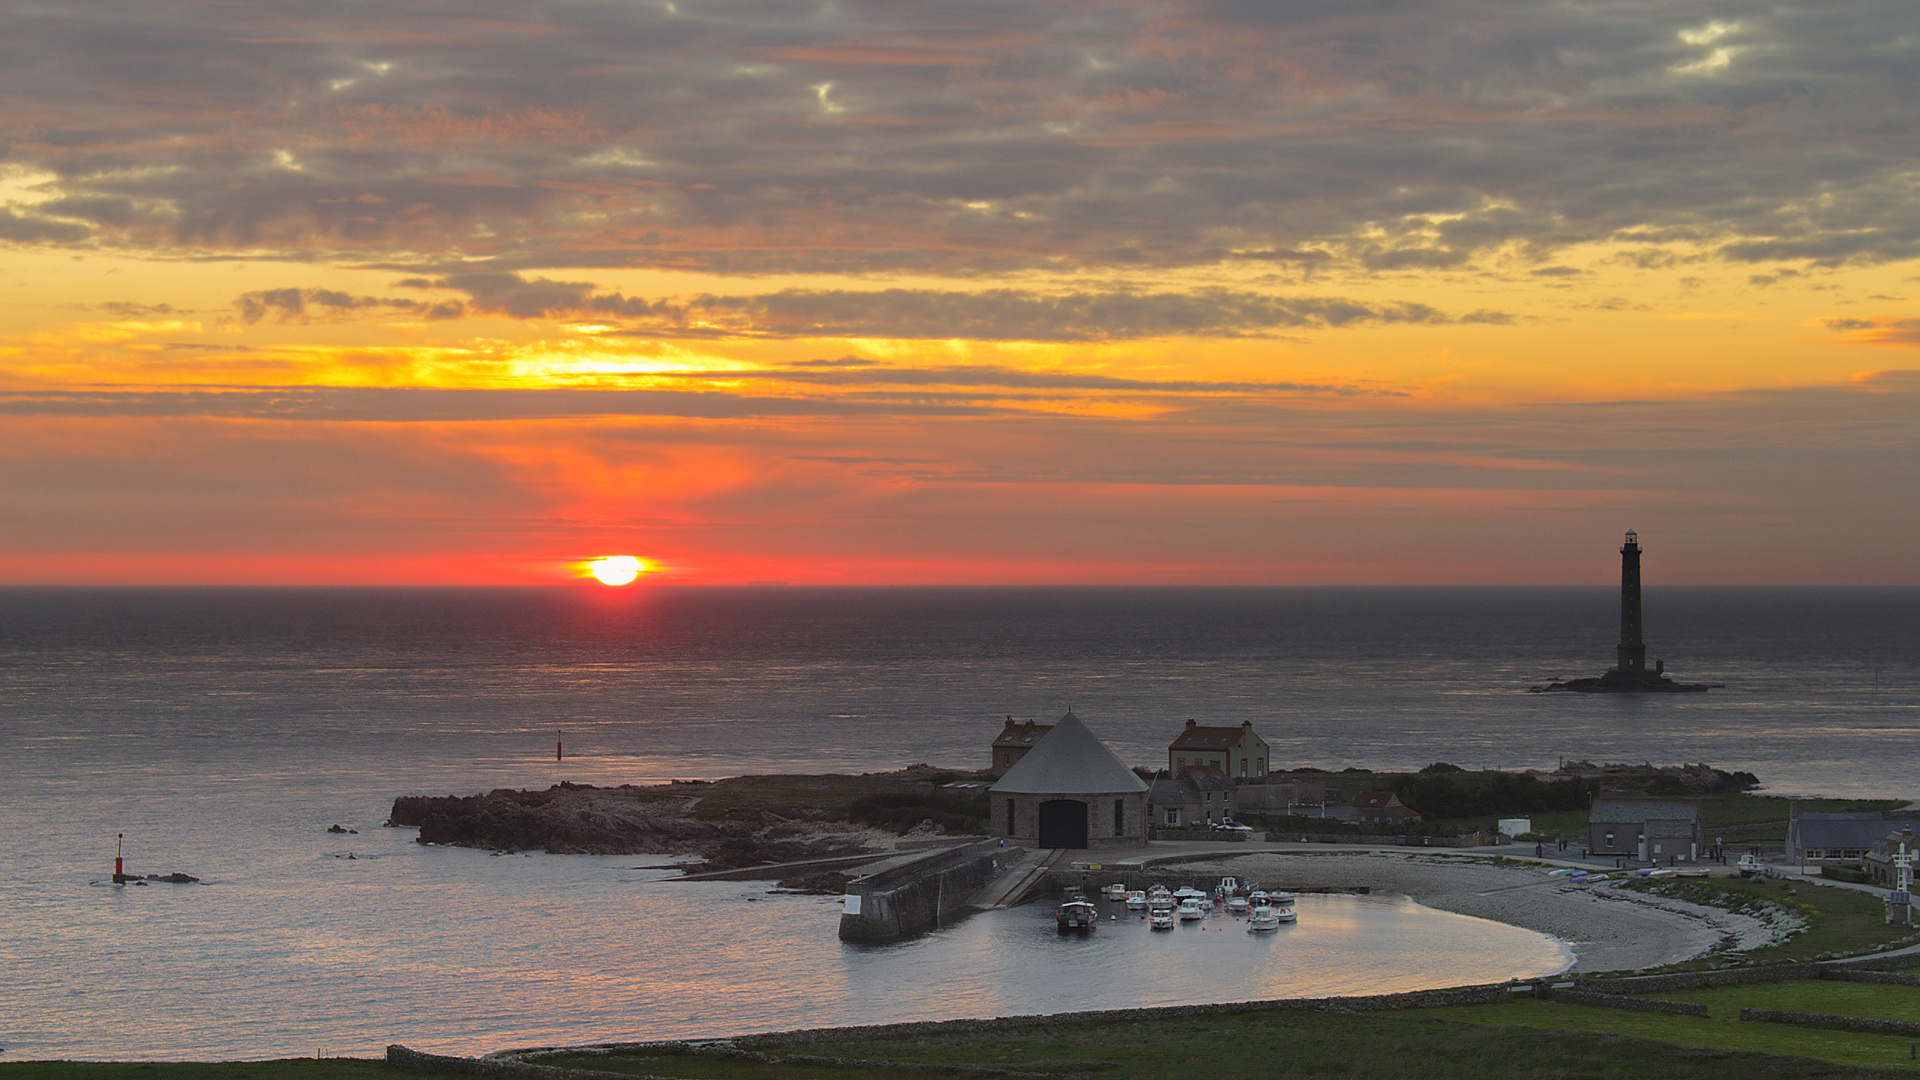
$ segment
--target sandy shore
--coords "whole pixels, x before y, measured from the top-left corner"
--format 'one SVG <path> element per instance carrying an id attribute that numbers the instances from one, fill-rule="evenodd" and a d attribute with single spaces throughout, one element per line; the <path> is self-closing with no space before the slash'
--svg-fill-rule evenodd
<path id="1" fill-rule="evenodd" d="M 1257 853 L 1201 863 L 1182 863 L 1178 868 L 1206 874 L 1233 875 L 1272 887 L 1307 888 L 1369 886 L 1373 891 L 1401 893 L 1429 907 L 1525 927 L 1566 942 L 1577 957 L 1571 971 L 1577 973 L 1647 968 L 1687 960 L 1716 951 L 1757 947 L 1770 941 L 1766 927 L 1750 917 L 1604 885 L 1572 885 L 1537 868 L 1504 867 L 1464 858 L 1400 853 L 1302 854 Z"/>

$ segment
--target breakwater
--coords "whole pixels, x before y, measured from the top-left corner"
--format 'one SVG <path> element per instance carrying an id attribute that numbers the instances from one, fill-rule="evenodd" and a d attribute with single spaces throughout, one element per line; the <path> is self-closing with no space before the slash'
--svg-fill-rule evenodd
<path id="1" fill-rule="evenodd" d="M 944 920 L 966 908 L 972 895 L 1022 854 L 1021 849 L 1008 849 L 990 841 L 903 856 L 878 864 L 848 883 L 838 933 L 840 940 L 859 943 L 883 943 L 897 941 L 937 927 Z"/>

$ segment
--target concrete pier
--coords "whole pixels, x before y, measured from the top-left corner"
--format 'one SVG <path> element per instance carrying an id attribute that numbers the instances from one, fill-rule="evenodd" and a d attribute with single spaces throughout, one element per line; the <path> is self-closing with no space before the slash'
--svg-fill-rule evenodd
<path id="1" fill-rule="evenodd" d="M 1025 854 L 1018 848 L 1003 848 L 997 841 L 987 841 L 907 855 L 873 865 L 867 873 L 848 882 L 838 935 L 844 942 L 883 943 L 901 940 L 934 928 L 967 907 L 975 891 L 994 879 L 1003 867 Z"/>

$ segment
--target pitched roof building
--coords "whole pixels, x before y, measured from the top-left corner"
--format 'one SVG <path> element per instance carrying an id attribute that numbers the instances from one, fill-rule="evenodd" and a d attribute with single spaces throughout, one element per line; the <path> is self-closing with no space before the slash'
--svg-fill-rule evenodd
<path id="1" fill-rule="evenodd" d="M 1703 841 L 1700 805 L 1696 799 L 1622 798 L 1594 798 L 1589 813 L 1588 849 L 1592 854 L 1625 856 L 1641 861 L 1691 862 L 1699 857 Z"/>
<path id="2" fill-rule="evenodd" d="M 1269 757 L 1268 745 L 1253 730 L 1251 720 L 1236 727 L 1199 726 L 1195 720 L 1188 719 L 1184 730 L 1168 747 L 1168 771 L 1176 776 L 1184 769 L 1192 767 L 1213 767 L 1231 779 L 1263 778 L 1267 772 Z"/>
<path id="3" fill-rule="evenodd" d="M 1001 776 L 1040 741 L 1052 729 L 1052 725 L 1039 725 L 1032 721 L 1018 722 L 1009 716 L 1003 729 L 995 739 L 991 747 L 992 761 L 989 771 L 995 777 Z"/>
<path id="4" fill-rule="evenodd" d="M 993 835 L 1024 846 L 1047 848 L 1079 848 L 1145 845 L 1148 785 L 1095 736 L 1077 716 L 1068 712 L 988 789 Z"/>
<path id="5" fill-rule="evenodd" d="M 1799 812 L 1796 806 L 1789 823 L 1786 855 L 1789 862 L 1812 861 L 1859 860 L 1879 841 L 1905 824 L 1920 820 L 1909 816 L 1888 817 L 1877 811 L 1840 812 Z"/>
<path id="6" fill-rule="evenodd" d="M 1216 768 L 1190 766 L 1179 773 L 1154 779 L 1148 794 L 1149 811 L 1156 826 L 1167 828 L 1198 827 L 1232 819 L 1237 811 L 1237 785 Z"/>
<path id="7" fill-rule="evenodd" d="M 1352 802 L 1352 821 L 1385 824 L 1407 824 L 1420 822 L 1421 818 L 1419 813 L 1401 803 L 1395 792 L 1388 790 L 1359 792 Z"/>

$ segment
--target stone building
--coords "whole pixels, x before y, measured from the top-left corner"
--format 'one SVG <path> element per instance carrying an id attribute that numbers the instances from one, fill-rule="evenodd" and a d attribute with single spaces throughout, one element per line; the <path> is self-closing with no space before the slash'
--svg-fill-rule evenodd
<path id="1" fill-rule="evenodd" d="M 1592 854 L 1622 856 L 1648 862 L 1692 862 L 1700 857 L 1704 838 L 1699 802 L 1693 799 L 1616 797 L 1595 799 L 1590 807 L 1588 849 Z"/>
<path id="2" fill-rule="evenodd" d="M 1148 796 L 1149 811 L 1153 826 L 1161 828 L 1204 828 L 1211 824 L 1233 819 L 1237 812 L 1237 785 L 1215 767 L 1187 767 L 1178 774 L 1158 778 L 1151 784 Z"/>
<path id="3" fill-rule="evenodd" d="M 1002 776 L 1052 729 L 1052 725 L 1039 725 L 1032 721 L 1018 722 L 1009 716 L 1004 727 L 992 743 L 990 774 L 996 777 Z"/>
<path id="4" fill-rule="evenodd" d="M 1800 812 L 1796 804 L 1790 815 L 1786 851 L 1787 861 L 1796 863 L 1857 862 L 1862 860 L 1875 843 L 1914 819 L 1906 817 L 1890 817 L 1876 811 L 1832 812 Z"/>
<path id="5" fill-rule="evenodd" d="M 1211 727 L 1198 725 L 1196 720 L 1189 719 L 1180 735 L 1168 747 L 1168 767 L 1169 774 L 1177 777 L 1185 768 L 1210 767 L 1217 769 L 1226 777 L 1237 780 L 1259 779 L 1266 776 L 1269 759 L 1268 745 L 1253 730 L 1251 721 L 1244 721 L 1239 727 Z"/>
<path id="6" fill-rule="evenodd" d="M 988 789 L 992 833 L 1010 843 L 1039 848 L 1095 848 L 1145 845 L 1147 835 L 1147 783 L 1125 765 L 1070 711 Z"/>

